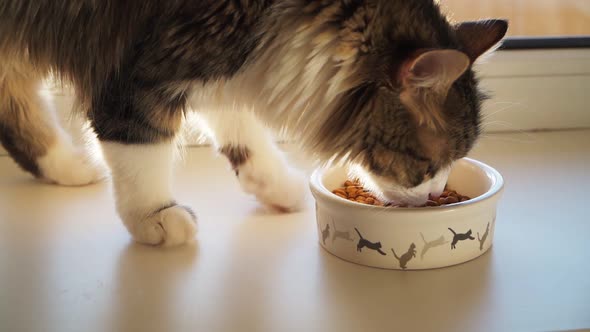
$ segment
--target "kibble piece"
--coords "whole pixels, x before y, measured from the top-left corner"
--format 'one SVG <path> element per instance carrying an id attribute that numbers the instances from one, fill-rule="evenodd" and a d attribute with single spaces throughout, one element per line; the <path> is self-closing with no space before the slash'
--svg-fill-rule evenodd
<path id="1" fill-rule="evenodd" d="M 356 193 L 358 190 L 359 189 L 355 186 L 350 186 L 346 187 L 345 191 L 348 193 Z"/>
<path id="2" fill-rule="evenodd" d="M 339 189 L 334 190 L 333 193 L 340 196 L 341 194 L 341 196 L 345 196 L 346 197 L 347 195 L 345 190 L 341 188 L 337 188 Z"/>
<path id="3" fill-rule="evenodd" d="M 356 193 L 357 197 L 364 197 L 365 199 L 369 197 L 370 197 L 370 195 L 364 191 L 360 190 L 359 189 Z"/>
<path id="4" fill-rule="evenodd" d="M 343 184 L 345 185 L 332 191 L 336 196 L 346 199 L 350 201 L 369 205 L 402 208 L 409 206 L 406 204 L 393 204 L 389 202 L 386 203 L 382 202 L 375 196 L 361 185 L 358 179 L 353 180 L 348 180 Z M 444 190 L 438 198 L 430 194 L 429 199 L 424 205 L 418 207 L 427 207 L 438 206 L 466 201 L 471 199 L 470 197 L 462 195 L 445 186 Z"/>
<path id="5" fill-rule="evenodd" d="M 455 196 L 450 196 L 446 198 L 446 204 L 451 204 L 459 202 L 459 199 Z"/>

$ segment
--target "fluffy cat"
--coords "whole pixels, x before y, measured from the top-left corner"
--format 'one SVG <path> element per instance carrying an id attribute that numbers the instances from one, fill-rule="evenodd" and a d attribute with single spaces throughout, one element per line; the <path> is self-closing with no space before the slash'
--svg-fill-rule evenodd
<path id="1" fill-rule="evenodd" d="M 359 236 L 360 237 L 359 241 L 357 245 L 357 251 L 362 252 L 362 248 L 366 247 L 370 249 L 374 250 L 378 252 L 382 255 L 386 255 L 386 253 L 381 250 L 382 246 L 380 242 L 374 242 L 374 243 L 368 240 L 364 239 L 360 232 L 356 227 L 355 230 Z"/>
<path id="2" fill-rule="evenodd" d="M 407 268 L 407 264 L 412 258 L 416 257 L 416 245 L 412 242 L 406 253 L 405 253 L 400 257 L 399 258 L 392 247 L 391 249 L 394 256 L 398 261 L 400 266 L 403 270 Z"/>
<path id="3" fill-rule="evenodd" d="M 188 109 L 198 112 L 218 151 L 228 158 L 243 189 L 264 204 L 286 211 L 301 209 L 306 186 L 299 172 L 291 168 L 274 143 L 268 127 L 286 133 L 317 161 L 343 160 L 361 166 L 365 180 L 372 178 L 386 198 L 421 204 L 431 191 L 443 190 L 427 184 L 433 179 L 444 176 L 453 161 L 466 155 L 479 136 L 481 93 L 471 64 L 505 36 L 507 21 L 495 20 L 450 24 L 433 0 L 181 0 L 170 1 L 2 0 L 0 8 L 0 141 L 19 166 L 37 177 L 62 185 L 83 185 L 101 180 L 105 173 L 86 150 L 75 145 L 54 119 L 51 103 L 39 94 L 39 84 L 50 74 L 76 91 L 78 110 L 88 117 L 112 175 L 117 211 L 133 238 L 141 243 L 171 246 L 193 239 L 197 223 L 190 209 L 176 203 L 170 185 L 175 138 Z"/>
<path id="4" fill-rule="evenodd" d="M 451 243 L 451 249 L 455 249 L 456 245 L 459 241 L 463 241 L 468 239 L 471 240 L 475 240 L 475 239 L 472 235 L 472 230 L 470 229 L 465 233 L 457 233 L 453 230 L 454 229 L 448 228 L 453 234 L 453 239 Z"/>

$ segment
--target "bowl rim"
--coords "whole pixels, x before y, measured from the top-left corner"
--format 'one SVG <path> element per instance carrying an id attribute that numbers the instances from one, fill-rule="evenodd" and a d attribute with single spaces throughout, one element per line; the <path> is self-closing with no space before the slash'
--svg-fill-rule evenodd
<path id="1" fill-rule="evenodd" d="M 346 167 L 342 166 L 320 167 L 315 169 L 310 177 L 309 183 L 312 193 L 316 193 L 325 198 L 335 203 L 357 208 L 372 209 L 378 209 L 382 211 L 395 212 L 415 211 L 426 212 L 440 212 L 455 209 L 467 208 L 484 201 L 488 200 L 502 192 L 504 185 L 504 180 L 501 174 L 494 168 L 480 161 L 470 158 L 465 157 L 458 159 L 472 164 L 483 170 L 484 172 L 492 181 L 490 188 L 483 194 L 464 202 L 455 203 L 442 206 L 426 207 L 410 207 L 397 209 L 383 206 L 374 206 L 350 201 L 335 195 L 322 184 L 322 179 L 326 172 L 331 169 Z"/>

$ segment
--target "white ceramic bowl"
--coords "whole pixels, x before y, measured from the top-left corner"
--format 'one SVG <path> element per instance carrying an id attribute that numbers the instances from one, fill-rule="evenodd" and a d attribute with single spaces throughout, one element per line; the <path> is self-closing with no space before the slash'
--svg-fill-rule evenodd
<path id="1" fill-rule="evenodd" d="M 473 259 L 483 254 L 491 247 L 493 240 L 497 206 L 503 189 L 503 178 L 496 170 L 485 164 L 472 159 L 464 158 L 454 164 L 447 183 L 449 187 L 464 195 L 471 197 L 469 201 L 439 207 L 405 208 L 377 207 L 349 201 L 334 195 L 331 191 L 341 186 L 348 177 L 348 170 L 344 168 L 317 169 L 312 175 L 310 182 L 312 193 L 316 200 L 316 211 L 319 240 L 321 246 L 334 255 L 348 261 L 363 265 L 389 269 L 426 269 L 444 267 L 462 263 Z"/>

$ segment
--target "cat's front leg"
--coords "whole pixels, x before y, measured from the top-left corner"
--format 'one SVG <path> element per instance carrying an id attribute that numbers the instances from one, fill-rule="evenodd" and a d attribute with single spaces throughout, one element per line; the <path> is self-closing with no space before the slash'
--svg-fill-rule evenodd
<path id="1" fill-rule="evenodd" d="M 196 219 L 194 213 L 187 207 L 179 205 L 174 199 L 171 188 L 174 151 L 175 145 L 170 141 L 153 144 L 127 144 L 116 142 L 102 142 L 102 147 L 105 158 L 111 169 L 117 210 L 125 225 L 136 241 L 147 244 L 156 245 L 172 246 L 182 244 L 193 239 L 196 231 Z"/>
<path id="2" fill-rule="evenodd" d="M 228 159 L 243 190 L 247 193 L 253 194 L 263 204 L 283 212 L 290 212 L 300 210 L 304 204 L 305 194 L 307 190 L 307 181 L 301 172 L 289 166 L 285 157 L 275 144 L 275 139 L 264 125 L 251 112 L 228 112 L 220 111 L 216 112 L 199 113 L 199 117 L 215 144 L 216 149 Z"/>
<path id="3" fill-rule="evenodd" d="M 180 245 L 193 239 L 196 231 L 196 219 L 194 213 L 188 208 L 177 203 L 173 196 L 171 187 L 175 149 L 174 139 L 183 119 L 183 109 L 179 107 L 178 96 L 166 94 L 170 89 L 159 90 L 136 88 L 125 82 L 112 82 L 102 96 L 96 96 L 94 108 L 91 113 L 92 123 L 99 138 L 105 159 L 111 170 L 117 210 L 126 227 L 136 241 L 146 244 L 168 246 Z M 122 91 L 117 88 L 122 86 L 132 91 Z"/>

